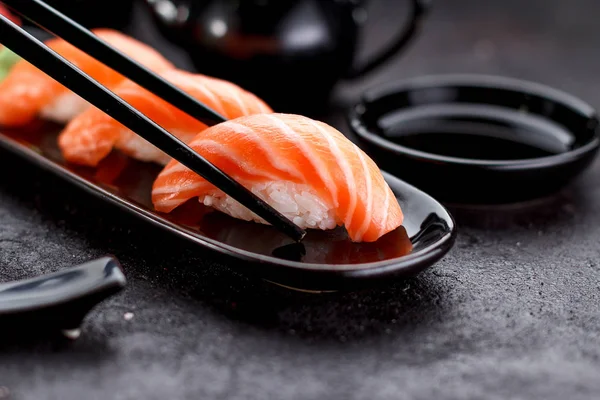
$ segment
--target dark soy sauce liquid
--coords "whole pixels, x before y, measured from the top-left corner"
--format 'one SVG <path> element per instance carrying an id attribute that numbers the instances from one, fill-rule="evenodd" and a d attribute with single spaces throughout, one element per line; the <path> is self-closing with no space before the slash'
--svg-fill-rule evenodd
<path id="1" fill-rule="evenodd" d="M 573 135 L 561 126 L 543 118 L 517 110 L 509 110 L 499 107 L 475 105 L 427 105 L 408 111 L 401 111 L 384 116 L 379 122 L 382 134 L 386 139 L 405 147 L 439 155 L 472 159 L 497 160 L 516 160 L 542 157 L 562 153 L 571 150 L 575 141 Z"/>

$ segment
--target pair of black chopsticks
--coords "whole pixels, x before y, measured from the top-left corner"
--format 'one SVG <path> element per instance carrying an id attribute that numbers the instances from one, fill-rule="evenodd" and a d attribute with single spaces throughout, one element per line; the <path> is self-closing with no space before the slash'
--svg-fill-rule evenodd
<path id="1" fill-rule="evenodd" d="M 0 14 L 0 42 L 26 60 L 78 95 L 106 113 L 167 154 L 198 174 L 294 240 L 299 241 L 303 238 L 306 232 L 258 197 L 209 162 L 176 137 L 165 130 L 69 62 L 7 18 Z M 91 32 L 40 0 L 3 0 L 2 2 L 15 12 L 55 35 L 65 40 L 94 58 L 200 121 L 210 126 L 225 121 L 225 118 L 160 77 L 142 65 L 107 44 Z"/>

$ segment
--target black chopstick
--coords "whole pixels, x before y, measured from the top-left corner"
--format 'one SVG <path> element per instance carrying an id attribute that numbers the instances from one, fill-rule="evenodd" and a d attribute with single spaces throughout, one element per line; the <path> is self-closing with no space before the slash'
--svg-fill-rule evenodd
<path id="1" fill-rule="evenodd" d="M 143 114 L 59 55 L 48 47 L 4 16 L 0 14 L 0 41 L 7 47 L 73 92 L 109 115 L 167 154 L 198 174 L 294 240 L 299 241 L 305 236 L 306 232 L 269 205 L 212 164 L 176 137 L 155 123 Z"/>
<path id="2" fill-rule="evenodd" d="M 108 66 L 139 85 L 145 88 L 179 109 L 209 126 L 225 121 L 226 118 L 154 73 L 146 67 L 109 45 L 84 27 L 53 8 L 43 1 L 39 0 L 2 0 L 4 4 L 27 19 L 57 36 L 62 38 L 104 64 Z"/>

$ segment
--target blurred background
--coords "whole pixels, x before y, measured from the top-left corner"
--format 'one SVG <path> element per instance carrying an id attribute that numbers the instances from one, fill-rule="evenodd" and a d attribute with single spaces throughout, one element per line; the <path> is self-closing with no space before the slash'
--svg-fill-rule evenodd
<path id="1" fill-rule="evenodd" d="M 303 113 L 342 123 L 339 112 L 357 100 L 366 88 L 400 79 L 439 73 L 480 73 L 501 75 L 537 81 L 571 92 L 596 106 L 600 104 L 600 96 L 594 83 L 600 67 L 600 38 L 595 29 L 600 10 L 600 2 L 593 0 L 506 0 L 502 1 L 482 0 L 422 1 L 402 0 L 62 0 L 50 0 L 51 3 L 88 27 L 107 26 L 122 30 L 156 47 L 183 68 L 229 79 L 265 98 L 276 111 Z M 428 10 L 421 18 L 414 36 L 389 57 L 367 73 L 352 77 L 354 72 L 394 43 L 409 24 L 415 3 Z"/>

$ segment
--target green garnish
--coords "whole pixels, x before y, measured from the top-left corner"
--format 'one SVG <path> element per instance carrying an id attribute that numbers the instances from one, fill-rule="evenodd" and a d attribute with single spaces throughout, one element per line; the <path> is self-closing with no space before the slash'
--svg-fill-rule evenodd
<path id="1" fill-rule="evenodd" d="M 2 47 L 0 50 L 0 81 L 4 79 L 8 74 L 10 69 L 22 58 L 16 54 L 6 47 Z"/>

